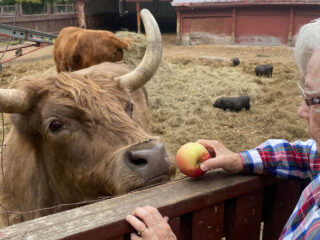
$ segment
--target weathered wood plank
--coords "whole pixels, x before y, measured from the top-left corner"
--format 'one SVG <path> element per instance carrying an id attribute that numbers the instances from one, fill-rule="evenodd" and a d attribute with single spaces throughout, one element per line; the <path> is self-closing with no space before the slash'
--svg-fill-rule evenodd
<path id="1" fill-rule="evenodd" d="M 127 194 L 93 204 L 81 207 L 23 223 L 0 229 L 0 234 L 3 240 L 16 239 L 26 239 L 30 240 L 37 239 L 78 239 L 76 240 L 87 239 L 104 240 L 107 238 L 117 237 L 134 230 L 125 220 L 126 215 L 131 212 L 138 206 L 150 205 L 159 208 L 160 212 L 170 218 L 180 216 L 223 201 L 238 196 L 257 190 L 274 183 L 276 179 L 263 177 L 242 175 L 234 175 L 228 174 L 222 171 L 212 171 L 207 173 L 200 178 L 196 179 L 187 178 Z"/>
<path id="2" fill-rule="evenodd" d="M 130 235 L 131 234 L 125 234 L 123 238 L 123 240 L 131 240 Z M 109 239 L 104 239 L 107 240 Z"/>
<path id="3" fill-rule="evenodd" d="M 63 28 L 69 26 L 77 26 L 78 24 L 77 14 L 75 13 L 66 13 L 62 14 L 49 14 L 31 15 L 27 15 L 17 16 L 16 22 L 15 26 L 17 27 L 51 33 L 57 33 Z M 13 20 L 12 16 L 8 17 L 0 17 L 0 23 L 12 25 L 13 21 Z"/>
<path id="4" fill-rule="evenodd" d="M 168 222 L 171 228 L 175 235 L 176 235 L 177 239 L 180 239 L 179 230 L 180 232 L 180 217 L 175 217 L 177 218 L 170 219 Z"/>
<path id="5" fill-rule="evenodd" d="M 264 201 L 264 205 L 266 209 L 264 216 L 264 225 L 263 240 L 269 240 L 278 239 L 285 224 L 293 210 L 299 198 L 301 191 L 301 183 L 297 181 L 278 180 L 278 183 L 275 189 L 269 188 L 265 194 Z"/>
<path id="6" fill-rule="evenodd" d="M 123 239 L 122 235 L 121 237 L 118 237 L 110 239 L 106 238 L 106 240 L 108 239 L 109 240 L 123 240 Z"/>
<path id="7" fill-rule="evenodd" d="M 180 223 L 179 240 L 192 240 L 192 223 L 193 215 L 192 213 L 188 213 L 183 215 L 180 217 Z"/>
<path id="8" fill-rule="evenodd" d="M 236 198 L 232 203 L 231 209 L 228 213 L 227 231 L 226 235 L 227 239 L 234 240 L 240 240 L 244 239 L 249 240 L 259 240 L 260 236 L 260 230 L 262 215 L 263 188 Z"/>
<path id="9" fill-rule="evenodd" d="M 224 209 L 224 203 L 222 202 L 202 209 L 194 212 L 193 215 L 192 238 L 192 240 L 204 240 L 202 239 L 211 240 L 220 240 L 223 236 L 223 231 Z"/>

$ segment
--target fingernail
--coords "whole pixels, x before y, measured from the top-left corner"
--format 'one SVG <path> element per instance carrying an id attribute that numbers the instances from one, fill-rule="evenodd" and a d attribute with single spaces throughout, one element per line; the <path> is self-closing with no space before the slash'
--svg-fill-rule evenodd
<path id="1" fill-rule="evenodd" d="M 207 166 L 203 165 L 205 164 L 200 164 L 200 169 L 203 171 L 207 171 L 208 170 Z"/>

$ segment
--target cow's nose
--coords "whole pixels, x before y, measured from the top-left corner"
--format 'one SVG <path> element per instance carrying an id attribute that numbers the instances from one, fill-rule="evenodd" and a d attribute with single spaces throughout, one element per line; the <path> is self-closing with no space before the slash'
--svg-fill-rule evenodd
<path id="1" fill-rule="evenodd" d="M 169 163 L 167 154 L 163 144 L 156 144 L 153 148 L 147 149 L 131 150 L 127 150 L 125 154 L 125 161 L 129 168 L 137 173 L 142 176 L 145 181 L 146 185 L 153 183 L 160 182 L 168 179 L 170 165 Z"/>

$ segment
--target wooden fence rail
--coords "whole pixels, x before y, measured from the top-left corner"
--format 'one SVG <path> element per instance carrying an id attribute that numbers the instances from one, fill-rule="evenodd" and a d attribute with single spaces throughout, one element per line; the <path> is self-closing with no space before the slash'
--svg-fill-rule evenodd
<path id="1" fill-rule="evenodd" d="M 58 33 L 62 28 L 70 26 L 78 26 L 78 18 L 76 10 L 74 4 L 52 4 L 54 5 L 47 4 L 45 10 L 42 14 L 34 14 L 30 15 L 24 14 L 21 5 L 9 6 L 4 6 L 0 7 L 0 23 L 4 24 L 13 25 L 17 27 L 29 29 L 39 31 L 50 33 Z"/>
<path id="2" fill-rule="evenodd" d="M 14 15 L 15 13 L 15 5 L 2 5 L 4 6 L 0 6 L 0 15 Z"/>
<path id="3" fill-rule="evenodd" d="M 301 192 L 301 184 L 295 181 L 279 180 L 269 177 L 228 174 L 222 171 L 215 170 L 207 173 L 199 179 L 186 178 L 134 192 L 85 206 L 4 228 L 0 229 L 0 238 L 6 240 L 26 239 L 31 240 L 35 239 L 98 240 L 124 240 L 129 239 L 129 233 L 134 230 L 125 221 L 125 216 L 138 206 L 150 205 L 158 208 L 162 214 L 170 218 L 169 222 L 177 236 L 178 240 L 220 240 L 224 237 L 228 240 L 238 239 L 259 240 L 261 232 L 261 222 L 264 222 L 263 240 L 272 240 L 277 239 L 285 223 L 293 209 Z"/>
<path id="4" fill-rule="evenodd" d="M 46 9 L 42 14 L 70 13 L 75 13 L 75 4 L 57 4 L 53 3 L 55 4 L 49 4 L 42 6 Z M 25 11 L 24 13 L 21 3 L 20 5 L 4 5 L 0 6 L 0 16 L 8 14 L 11 15 L 15 15 L 17 12 L 17 16 L 24 15 L 26 15 Z M 30 14 L 26 14 L 28 15 L 33 15 L 38 14 L 40 13 L 34 13 Z"/>
<path id="5" fill-rule="evenodd" d="M 58 13 L 66 13 L 75 12 L 75 5 L 73 4 L 53 4 L 53 14 Z"/>

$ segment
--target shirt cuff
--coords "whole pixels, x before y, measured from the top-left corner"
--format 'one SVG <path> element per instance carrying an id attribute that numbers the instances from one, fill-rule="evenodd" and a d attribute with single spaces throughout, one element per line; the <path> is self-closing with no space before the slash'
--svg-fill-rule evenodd
<path id="1" fill-rule="evenodd" d="M 251 173 L 262 174 L 263 172 L 263 163 L 259 153 L 256 149 L 252 149 L 252 150 L 243 151 L 239 153 L 242 160 L 243 166 L 243 172 L 247 172 Z"/>

